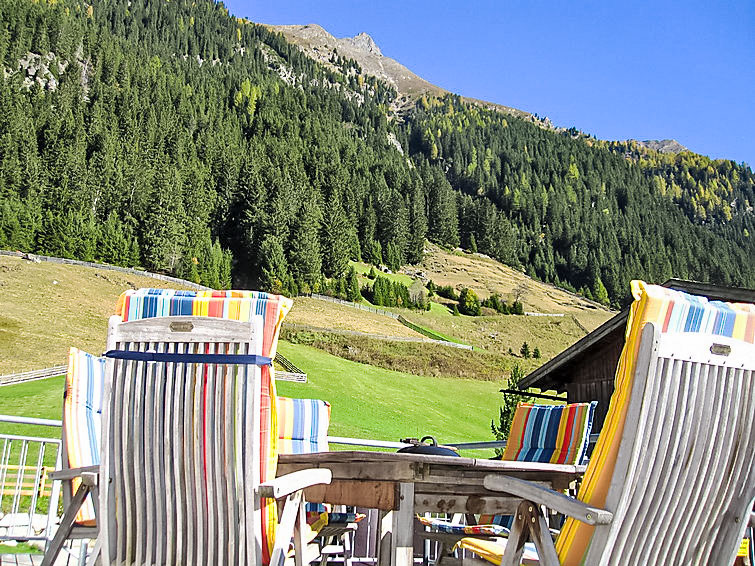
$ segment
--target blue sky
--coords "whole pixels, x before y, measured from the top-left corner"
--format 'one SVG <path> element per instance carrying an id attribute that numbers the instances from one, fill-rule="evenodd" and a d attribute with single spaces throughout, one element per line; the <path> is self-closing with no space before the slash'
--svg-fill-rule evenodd
<path id="1" fill-rule="evenodd" d="M 265 24 L 318 24 L 337 37 L 353 36 L 363 31 L 371 35 L 385 56 L 394 58 L 425 79 L 458 94 L 507 105 L 551 118 L 557 126 L 575 127 L 603 139 L 675 139 L 692 150 L 714 158 L 727 158 L 755 166 L 755 0 L 740 0 L 717 3 L 690 1 L 573 2 L 472 0 L 449 2 L 414 0 L 367 2 L 352 0 L 226 0 L 231 13 Z"/>

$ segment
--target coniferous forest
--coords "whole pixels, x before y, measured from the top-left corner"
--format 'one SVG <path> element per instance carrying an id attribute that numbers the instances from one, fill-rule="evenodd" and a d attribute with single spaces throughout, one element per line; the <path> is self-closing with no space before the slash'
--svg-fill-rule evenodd
<path id="1" fill-rule="evenodd" d="M 749 166 L 690 153 L 661 154 L 628 142 L 604 142 L 572 130 L 556 131 L 452 97 L 421 97 L 412 111 L 397 116 L 389 108 L 398 93 L 334 52 L 328 69 L 316 63 L 269 29 L 231 16 L 221 3 L 199 0 L 0 0 L 0 221 L 0 248 L 132 266 L 169 273 L 215 287 L 260 287 L 283 292 L 318 290 L 325 279 L 344 275 L 352 258 L 393 267 L 421 261 L 425 240 L 488 254 L 539 279 L 581 292 L 604 303 L 624 304 L 632 277 L 661 283 L 671 276 L 741 286 L 755 287 L 755 178 Z"/>

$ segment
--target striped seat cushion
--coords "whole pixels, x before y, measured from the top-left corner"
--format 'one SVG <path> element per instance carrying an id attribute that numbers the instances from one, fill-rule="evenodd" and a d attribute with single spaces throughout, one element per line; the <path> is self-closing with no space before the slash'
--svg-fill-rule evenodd
<path id="1" fill-rule="evenodd" d="M 262 349 L 255 354 L 275 358 L 280 327 L 293 302 L 287 297 L 256 291 L 243 290 L 191 291 L 146 288 L 135 290 L 128 290 L 119 297 L 115 313 L 126 321 L 165 316 L 204 316 L 244 321 L 249 321 L 254 317 L 261 317 L 263 325 Z M 262 482 L 275 477 L 278 449 L 275 382 L 271 366 L 263 366 L 261 370 L 260 451 L 263 463 L 260 478 Z M 263 548 L 263 563 L 267 563 L 274 543 L 274 534 L 277 517 L 276 505 L 264 499 L 261 509 L 263 537 L 268 543 Z"/>
<path id="2" fill-rule="evenodd" d="M 554 463 L 561 464 L 582 464 L 585 459 L 595 408 L 598 402 L 569 404 L 562 406 L 519 403 L 516 408 L 502 460 Z M 440 532 L 450 532 L 456 534 L 499 536 L 507 533 L 513 521 L 513 517 L 508 515 L 484 515 L 479 516 L 477 525 L 455 525 L 441 519 L 418 517 L 421 523 Z"/>
<path id="3" fill-rule="evenodd" d="M 278 396 L 276 406 L 278 425 L 278 448 L 280 454 L 298 454 L 328 451 L 327 437 L 330 419 L 331 405 L 325 401 L 314 399 L 296 399 Z"/>
<path id="4" fill-rule="evenodd" d="M 585 503 L 598 507 L 604 506 L 612 478 L 629 403 L 642 328 L 648 322 L 656 323 L 664 333 L 696 333 L 730 337 L 755 344 L 755 305 L 748 303 L 725 303 L 638 281 L 632 281 L 632 292 L 635 301 L 631 304 L 626 333 L 626 340 L 616 372 L 615 386 L 604 425 L 591 458 L 577 497 Z M 565 566 L 578 566 L 582 562 L 594 531 L 593 527 L 568 517 L 556 542 L 556 547 L 561 564 Z"/>
<path id="5" fill-rule="evenodd" d="M 504 453 L 501 459 L 511 461 L 541 462 L 560 464 L 583 464 L 585 460 L 596 402 L 570 404 L 561 406 L 551 405 L 538 405 L 527 403 L 519 403 L 516 408 Z"/>
<path id="6" fill-rule="evenodd" d="M 64 395 L 64 411 L 66 454 L 69 468 L 76 468 L 100 464 L 101 423 L 105 366 L 105 359 L 97 357 L 72 347 L 69 352 Z M 83 524 L 94 524 L 95 517 L 92 503 L 88 497 L 76 518 L 77 522 Z M 80 481 L 74 479 L 73 486 L 74 492 L 78 488 Z"/>
<path id="7" fill-rule="evenodd" d="M 278 425 L 278 440 L 279 454 L 301 454 L 319 452 L 325 452 L 329 450 L 327 438 L 331 411 L 331 405 L 325 401 L 314 399 L 297 399 L 278 396 L 276 406 Z M 330 506 L 317 503 L 307 503 L 307 521 L 313 532 L 320 532 L 327 525 L 346 523 L 353 523 L 361 521 L 366 515 L 360 513 L 330 512 Z"/>
<path id="8" fill-rule="evenodd" d="M 324 401 L 315 399 L 297 399 L 278 396 L 276 405 L 279 454 L 303 454 L 328 451 L 327 435 L 330 421 L 330 404 Z M 316 533 L 329 523 L 330 519 L 327 506 L 317 503 L 306 503 L 306 510 L 307 522 Z"/>

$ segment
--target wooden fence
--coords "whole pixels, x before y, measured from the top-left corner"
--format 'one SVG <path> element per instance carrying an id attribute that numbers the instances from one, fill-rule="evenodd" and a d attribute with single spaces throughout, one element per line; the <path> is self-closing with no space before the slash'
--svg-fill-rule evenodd
<path id="1" fill-rule="evenodd" d="M 68 367 L 64 365 L 49 368 L 16 373 L 0 376 L 0 386 L 13 384 L 59 376 L 65 374 Z"/>
<path id="2" fill-rule="evenodd" d="M 178 278 L 137 269 L 92 262 L 46 256 L 15 251 L 0 250 L 0 255 L 19 257 L 35 262 L 42 261 L 63 264 L 75 265 L 80 266 L 103 270 L 115 271 L 147 277 L 177 284 L 194 289 L 201 290 L 212 290 L 211 288 Z"/>

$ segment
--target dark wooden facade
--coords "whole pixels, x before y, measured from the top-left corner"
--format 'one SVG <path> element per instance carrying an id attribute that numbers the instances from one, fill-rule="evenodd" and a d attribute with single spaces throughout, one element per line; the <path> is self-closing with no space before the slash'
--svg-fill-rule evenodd
<path id="1" fill-rule="evenodd" d="M 579 402 L 598 401 L 593 428 L 593 434 L 599 432 L 605 419 L 614 387 L 614 380 L 619 358 L 625 342 L 625 329 L 629 311 L 625 309 L 563 352 L 527 376 L 520 382 L 519 387 L 523 389 L 534 387 L 544 390 L 554 390 L 567 393 L 568 402 Z M 672 279 L 663 284 L 664 286 L 707 297 L 712 300 L 720 300 L 732 302 L 755 302 L 755 290 L 722 287 L 706 284 Z"/>

